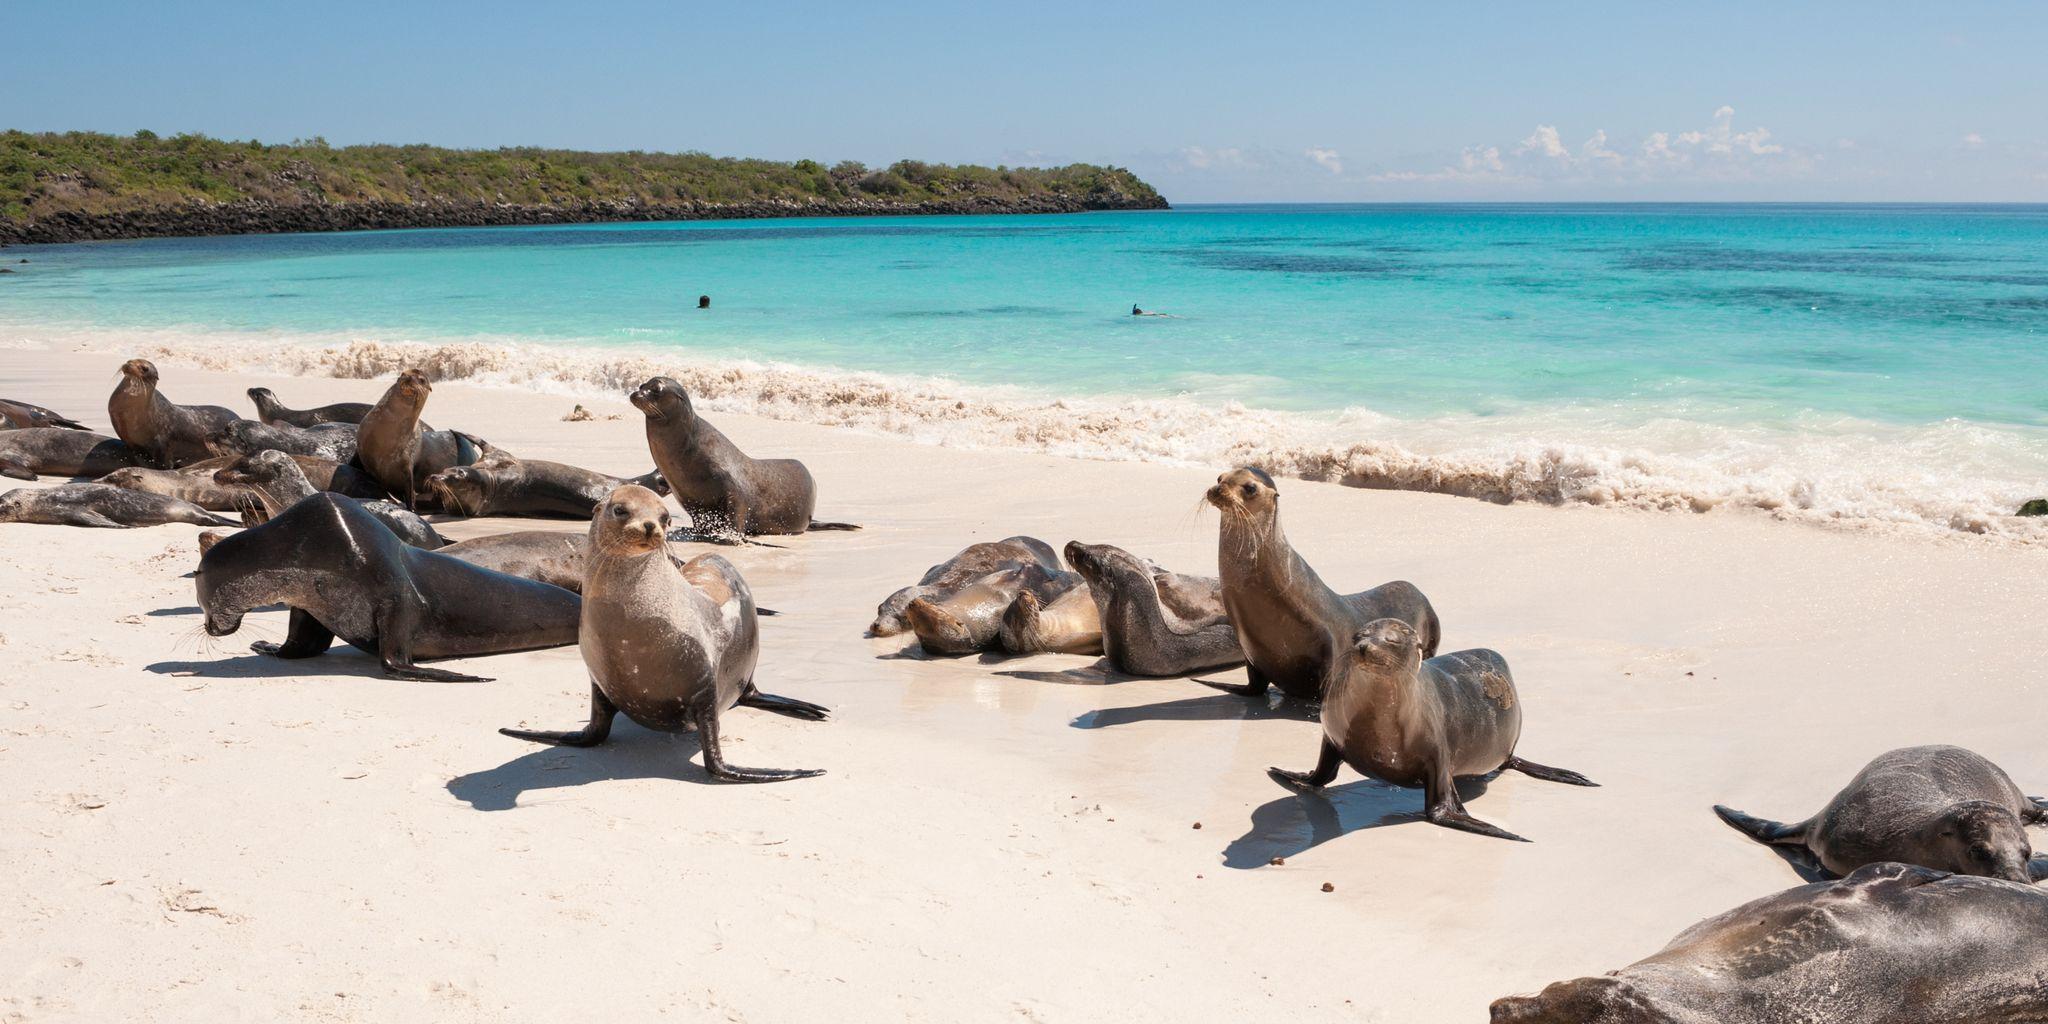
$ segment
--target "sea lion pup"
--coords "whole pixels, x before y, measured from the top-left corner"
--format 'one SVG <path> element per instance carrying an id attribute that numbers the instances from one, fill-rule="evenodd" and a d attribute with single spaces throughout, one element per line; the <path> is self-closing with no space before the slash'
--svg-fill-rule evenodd
<path id="1" fill-rule="evenodd" d="M 260 421 L 268 425 L 307 428 L 326 423 L 360 424 L 367 413 L 373 408 L 372 404 L 357 402 L 337 403 L 306 410 L 295 410 L 284 406 L 269 388 L 249 388 L 246 393 L 258 411 Z"/>
<path id="2" fill-rule="evenodd" d="M 658 471 L 628 480 L 556 462 L 521 459 L 497 452 L 470 465 L 444 468 L 428 476 L 424 482 L 442 509 L 468 516 L 558 517 L 587 520 L 613 490 L 630 482 L 664 495 L 670 490 Z"/>
<path id="3" fill-rule="evenodd" d="M 1538 995 L 1500 998 L 1491 1005 L 1492 1024 L 1933 1024 L 2003 1024 L 2048 1020 L 2048 891 L 2000 880 L 1949 874 L 1895 862 L 1864 866 L 1842 880 L 1809 884 L 1768 896 L 1691 926 L 1655 955 L 1604 976 L 1552 983 Z"/>
<path id="4" fill-rule="evenodd" d="M 646 434 L 653 460 L 691 521 L 692 530 L 700 534 L 742 537 L 767 534 L 790 535 L 813 530 L 858 530 L 853 524 L 818 522 L 812 518 L 816 501 L 814 480 L 801 462 L 793 459 L 758 460 L 748 457 L 717 429 L 694 413 L 690 398 L 679 383 L 665 376 L 647 380 L 629 399 L 646 417 Z"/>
<path id="5" fill-rule="evenodd" d="M 232 465 L 216 471 L 214 481 L 222 485 L 246 488 L 255 500 L 242 508 L 244 525 L 253 527 L 273 519 L 294 505 L 322 492 L 314 487 L 294 458 L 273 449 L 242 457 Z M 416 514 L 389 501 L 360 501 L 358 506 L 381 522 L 408 545 L 428 550 L 438 550 L 449 542 Z"/>
<path id="6" fill-rule="evenodd" d="M 215 430 L 207 435 L 205 444 L 212 457 L 237 457 L 268 450 L 347 463 L 355 460 L 358 449 L 357 427 L 347 424 L 325 424 L 310 428 L 267 425 L 254 420 L 240 420 Z"/>
<path id="7" fill-rule="evenodd" d="M 1030 589 L 1023 590 L 1004 612 L 998 630 L 998 647 L 1011 654 L 1052 653 L 1095 655 L 1103 654 L 1103 630 L 1099 610 L 1086 582 L 1076 576 L 1071 585 L 1049 601 L 1043 601 Z"/>
<path id="8" fill-rule="evenodd" d="M 158 391 L 159 373 L 151 361 L 134 358 L 121 366 L 122 379 L 109 398 L 108 413 L 116 433 L 122 440 L 148 451 L 157 468 L 174 468 L 185 463 L 203 460 L 214 454 L 207 449 L 207 435 L 241 418 L 234 411 L 218 406 L 182 406 L 171 402 Z"/>
<path id="9" fill-rule="evenodd" d="M 998 643 L 1004 616 L 1023 592 L 1032 591 L 1042 605 L 1051 603 L 1081 583 L 1078 575 L 1055 567 L 1050 569 L 1034 562 L 997 571 L 976 580 L 948 597 L 938 600 L 925 597 L 914 598 L 905 608 L 905 617 L 925 652 L 941 655 L 961 655 L 989 649 Z"/>
<path id="10" fill-rule="evenodd" d="M 2048 808 L 2024 795 L 2000 768 L 1977 753 L 1958 747 L 1937 745 L 1895 749 L 1872 760 L 1817 815 L 1794 825 L 1765 820 L 1717 804 L 1714 810 L 1728 825 L 1762 843 L 1800 847 L 1829 872 L 1841 877 L 1867 864 L 1894 861 L 1944 871 L 2030 883 L 2029 862 L 2033 855 L 2025 825 L 2048 825 Z"/>
<path id="11" fill-rule="evenodd" d="M 12 522 L 106 528 L 130 528 L 182 523 L 205 526 L 231 526 L 236 525 L 195 505 L 166 496 L 97 483 L 74 483 L 45 488 L 19 488 L 0 495 L 0 522 Z"/>
<path id="12" fill-rule="evenodd" d="M 1070 542 L 1065 549 L 1066 561 L 1086 580 L 1101 621 L 1103 649 L 1112 666 L 1125 673 L 1143 676 L 1173 676 L 1245 663 L 1245 657 L 1223 606 L 1220 579 L 1166 573 L 1117 547 Z"/>
<path id="13" fill-rule="evenodd" d="M 245 487 L 218 483 L 210 475 L 204 476 L 178 471 L 128 467 L 101 476 L 96 483 L 175 498 L 214 512 L 227 511 L 239 512 L 257 503 L 257 497 Z"/>
<path id="14" fill-rule="evenodd" d="M 878 606 L 876 617 L 868 629 L 868 635 L 879 638 L 898 635 L 911 629 L 904 611 L 912 601 L 921 597 L 942 602 L 976 580 L 995 572 L 1034 563 L 1049 570 L 1059 569 L 1058 557 L 1046 543 L 1036 538 L 1019 535 L 995 542 L 981 542 L 970 545 L 943 562 L 929 568 L 917 584 L 897 590 Z"/>
<path id="15" fill-rule="evenodd" d="M 576 643 L 580 601 L 575 594 L 546 584 L 494 572 L 406 544 L 352 499 L 324 492 L 305 498 L 265 524 L 219 540 L 203 556 L 194 582 L 207 633 L 216 638 L 235 633 L 249 609 L 282 602 L 291 608 L 289 635 L 283 644 L 255 643 L 252 651 L 292 660 L 323 654 L 336 637 L 378 657 L 386 674 L 396 678 L 477 683 L 488 679 L 415 665 L 416 660 L 469 657 L 564 646 Z"/>
<path id="16" fill-rule="evenodd" d="M 362 420 L 357 433 L 358 451 L 357 462 L 409 508 L 418 511 L 423 507 L 421 496 L 428 493 L 427 478 L 443 468 L 475 464 L 484 454 L 475 440 L 459 432 L 430 430 L 419 419 L 433 388 L 425 373 L 417 368 L 404 371 Z"/>
<path id="17" fill-rule="evenodd" d="M 53 427 L 40 427 L 0 431 L 0 476 L 33 481 L 39 475 L 98 477 L 125 467 L 150 465 L 153 457 L 147 451 L 117 439 L 87 431 Z"/>
<path id="18" fill-rule="evenodd" d="M 504 735 L 550 744 L 590 747 L 606 740 L 615 715 L 621 711 L 644 728 L 673 732 L 697 730 L 707 771 L 716 778 L 739 782 L 766 782 L 820 775 L 822 770 L 779 770 L 740 768 L 724 762 L 719 731 L 721 712 L 738 704 L 814 721 L 829 717 L 826 707 L 759 692 L 753 682 L 759 647 L 756 612 L 749 586 L 731 564 L 717 554 L 701 555 L 678 569 L 671 560 L 666 538 L 670 517 L 659 496 L 645 488 L 628 484 L 613 491 L 592 517 L 579 646 L 593 683 L 589 724 L 577 732 L 537 732 L 501 728 Z"/>
<path id="19" fill-rule="evenodd" d="M 1332 591 L 1290 545 L 1280 525 L 1277 490 L 1271 477 L 1257 468 L 1240 468 L 1222 474 L 1205 497 L 1220 511 L 1219 560 L 1223 603 L 1248 662 L 1246 686 L 1208 685 L 1249 696 L 1263 696 L 1269 684 L 1296 698 L 1315 699 L 1330 676 L 1333 661 L 1346 642 L 1365 623 L 1378 618 L 1397 618 L 1415 629 L 1423 658 L 1434 657 L 1441 638 L 1439 619 L 1427 598 L 1409 581 L 1394 581 L 1359 593 L 1341 596 Z"/>
<path id="20" fill-rule="evenodd" d="M 0 399 L 0 429 L 59 428 L 78 430 L 89 429 L 82 424 L 46 408 L 27 403 L 12 400 Z"/>
<path id="21" fill-rule="evenodd" d="M 1366 776 L 1400 786 L 1425 789 L 1426 818 L 1436 825 L 1514 841 L 1527 840 L 1467 814 L 1453 780 L 1512 769 L 1542 780 L 1589 787 L 1597 785 L 1576 772 L 1534 763 L 1513 754 L 1521 733 L 1521 705 L 1505 659 L 1490 649 L 1463 650 L 1423 660 L 1415 631 L 1406 621 L 1383 617 L 1366 624 L 1354 634 L 1350 647 L 1338 653 L 1319 713 L 1324 735 L 1317 766 L 1308 773 L 1269 768 L 1270 777 L 1294 789 L 1319 789 L 1335 778 L 1340 760 Z"/>

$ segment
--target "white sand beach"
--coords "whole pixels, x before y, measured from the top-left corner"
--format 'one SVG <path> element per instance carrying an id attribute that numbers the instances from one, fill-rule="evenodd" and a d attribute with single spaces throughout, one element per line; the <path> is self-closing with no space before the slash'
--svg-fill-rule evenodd
<path id="1" fill-rule="evenodd" d="M 863 638 L 877 601 L 969 542 L 1018 534 L 1116 544 L 1182 572 L 1215 571 L 1217 517 L 1198 505 L 1216 470 L 939 448 L 839 429 L 709 413 L 753 456 L 803 458 L 820 483 L 819 515 L 867 527 L 725 549 L 766 607 L 759 686 L 833 708 L 823 725 L 739 709 L 725 717 L 727 755 L 739 765 L 827 768 L 825 777 L 757 787 L 710 782 L 691 739 L 620 724 L 607 746 L 551 749 L 498 735 L 498 727 L 576 728 L 586 717 L 588 684 L 575 648 L 445 663 L 494 683 L 390 681 L 358 650 L 287 664 L 247 650 L 283 633 L 284 612 L 252 613 L 239 635 L 209 641 L 194 605 L 195 526 L 119 531 L 0 523 L 0 903 L 12 911 L 0 955 L 0 1021 L 1019 1020 L 1479 1021 L 1490 999 L 1624 966 L 1699 919 L 1801 881 L 1785 862 L 1714 818 L 1716 801 L 1782 820 L 1807 816 L 1873 755 L 1905 744 L 1961 743 L 1997 761 L 2029 792 L 2048 790 L 2039 708 L 2048 687 L 2048 549 L 1816 528 L 1737 511 L 1701 514 L 1524 505 L 1280 480 L 1284 524 L 1294 546 L 1341 592 L 1406 578 L 1427 592 L 1444 621 L 1444 650 L 1491 646 L 1512 664 L 1526 712 L 1521 752 L 1601 782 L 1587 790 L 1507 774 L 1467 802 L 1474 814 L 1533 839 L 1524 846 L 1420 822 L 1421 795 L 1343 773 L 1324 799 L 1283 790 L 1264 769 L 1313 765 L 1320 733 L 1302 704 L 1257 705 L 1186 680 L 1106 680 L 1092 657 L 926 659 L 910 637 Z M 438 385 L 425 416 L 518 453 L 627 475 L 649 469 L 641 418 L 623 399 L 585 404 L 615 420 L 562 423 L 572 398 L 451 382 Z M 0 350 L 0 395 L 49 405 L 107 432 L 105 402 L 124 352 Z M 292 406 L 377 398 L 386 382 L 228 374 L 165 361 L 162 388 L 173 401 L 249 408 L 244 388 L 268 385 Z M 529 519 L 440 523 L 453 538 L 535 526 Z"/>

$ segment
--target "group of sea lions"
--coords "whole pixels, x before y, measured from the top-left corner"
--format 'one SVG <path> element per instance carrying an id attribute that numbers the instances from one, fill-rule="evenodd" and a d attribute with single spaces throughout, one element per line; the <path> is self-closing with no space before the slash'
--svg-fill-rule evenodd
<path id="1" fill-rule="evenodd" d="M 247 527 L 207 532 L 195 586 L 209 635 L 233 634 L 249 610 L 281 603 L 291 609 L 287 638 L 252 649 L 281 658 L 312 658 L 340 639 L 373 654 L 394 678 L 482 681 L 418 662 L 578 644 L 592 684 L 589 721 L 575 732 L 500 731 L 535 742 L 585 747 L 605 741 L 619 712 L 650 729 L 699 733 L 707 773 L 730 782 L 775 782 L 820 772 L 735 767 L 723 759 L 719 716 L 740 705 L 814 721 L 830 715 L 822 706 L 761 693 L 754 683 L 762 615 L 743 576 L 719 554 L 676 559 L 664 493 L 673 492 L 697 539 L 740 544 L 755 536 L 855 527 L 815 521 L 816 486 L 801 462 L 751 459 L 696 413 L 679 383 L 658 377 L 635 391 L 656 472 L 630 479 L 510 455 L 467 433 L 434 430 L 420 420 L 432 385 L 421 371 L 403 373 L 380 400 L 293 411 L 266 389 L 250 389 L 259 419 L 166 400 L 154 365 L 133 359 L 108 405 L 118 437 L 103 437 L 46 408 L 0 399 L 0 474 L 87 477 L 90 481 L 0 494 L 0 520 L 125 527 L 171 522 Z M 1244 664 L 1245 684 L 1203 683 L 1258 699 L 1270 691 L 1319 704 L 1320 750 L 1313 770 L 1268 770 L 1285 786 L 1313 790 L 1333 781 L 1341 764 L 1388 783 L 1422 790 L 1427 820 L 1448 828 L 1519 840 L 1464 809 L 1455 781 L 1506 770 L 1587 787 L 1584 776 L 1519 757 L 1523 702 L 1503 656 L 1485 648 L 1437 654 L 1443 628 L 1428 598 L 1405 580 L 1339 595 L 1294 550 L 1281 527 L 1278 487 L 1267 473 L 1251 467 L 1222 474 L 1204 498 L 1221 512 L 1217 578 L 1177 574 L 1113 545 L 1069 542 L 1062 552 L 1026 535 L 969 545 L 881 603 L 870 634 L 914 633 L 926 652 L 1090 653 L 1131 676 L 1180 676 Z M 1634 1024 L 2048 1020 L 2048 900 L 2026 828 L 2048 824 L 2048 803 L 2028 796 L 1992 761 L 1960 747 L 1927 745 L 1881 754 L 1813 817 L 1789 825 L 1716 806 L 1725 822 L 1824 879 L 1765 897 L 1688 928 L 1659 953 L 1606 976 L 1577 979 L 1492 1004 L 1495 1022 Z M 588 532 L 518 531 L 449 543 L 419 513 L 589 518 Z"/>

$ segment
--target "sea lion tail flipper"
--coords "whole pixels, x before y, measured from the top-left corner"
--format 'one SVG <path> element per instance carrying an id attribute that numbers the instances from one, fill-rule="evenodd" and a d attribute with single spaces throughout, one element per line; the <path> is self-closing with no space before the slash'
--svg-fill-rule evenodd
<path id="1" fill-rule="evenodd" d="M 1718 816 L 1731 827 L 1764 844 L 1801 845 L 1804 840 L 1804 825 L 1791 825 L 1759 818 L 1723 805 L 1715 805 L 1713 809 Z"/>
<path id="2" fill-rule="evenodd" d="M 69 429 L 80 430 L 90 430 L 87 426 L 77 421 L 67 418 L 59 417 L 50 421 L 56 426 Z"/>
<path id="3" fill-rule="evenodd" d="M 0 460 L 0 477 L 32 481 L 37 480 L 37 475 L 32 469 L 21 463 L 13 461 Z"/>
<path id="4" fill-rule="evenodd" d="M 501 728 L 498 732 L 509 737 L 552 745 L 576 747 L 593 747 L 607 739 L 617 712 L 616 708 L 597 686 L 593 684 L 591 713 L 589 721 L 581 731 L 532 731 Z"/>
<path id="5" fill-rule="evenodd" d="M 800 700 L 764 693 L 758 690 L 751 690 L 737 701 L 737 705 L 766 711 L 790 717 L 823 722 L 830 717 L 829 708 Z"/>
<path id="6" fill-rule="evenodd" d="M 823 775 L 823 770 L 811 769 L 793 770 L 744 768 L 728 764 L 723 759 L 719 733 L 718 711 L 715 706 L 707 705 L 698 711 L 695 718 L 707 772 L 714 777 L 725 781 L 755 783 L 781 781 Z"/>
<path id="7" fill-rule="evenodd" d="M 1579 773 L 1565 769 L 1552 767 L 1511 756 L 1501 767 L 1505 770 L 1515 770 L 1538 779 L 1565 784 L 1597 788 L 1599 784 L 1588 779 Z"/>
<path id="8" fill-rule="evenodd" d="M 393 678 L 422 681 L 455 683 L 459 682 L 470 683 L 492 682 L 492 678 L 464 674 L 445 670 L 422 667 L 410 663 L 408 659 L 388 655 L 381 663 L 385 674 Z"/>
<path id="9" fill-rule="evenodd" d="M 2040 797 L 2027 797 L 2033 808 L 2033 812 L 2030 817 L 2031 822 L 2041 824 L 2048 824 L 2048 800 Z"/>
<path id="10" fill-rule="evenodd" d="M 767 617 L 780 616 L 784 614 L 778 610 L 757 606 L 756 611 L 757 616 L 765 616 Z"/>
<path id="11" fill-rule="evenodd" d="M 862 525 L 843 522 L 823 521 L 811 520 L 806 528 L 810 531 L 858 531 L 863 529 Z"/>
<path id="12" fill-rule="evenodd" d="M 192 524 L 195 525 L 219 527 L 242 527 L 244 523 L 208 513 Z"/>

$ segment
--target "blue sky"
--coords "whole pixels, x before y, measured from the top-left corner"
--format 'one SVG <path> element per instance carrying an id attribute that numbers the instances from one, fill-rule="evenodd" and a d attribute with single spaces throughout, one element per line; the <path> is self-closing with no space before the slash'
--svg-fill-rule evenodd
<path id="1" fill-rule="evenodd" d="M 1428 5 L 963 3 L 481 4 L 145 4 L 66 0 L 8 5 L 8 57 L 0 63 L 0 127 L 194 132 L 271 141 L 319 135 L 333 141 L 684 150 L 759 157 L 1000 163 L 1103 162 L 1133 167 L 1175 201 L 1580 200 L 2048 200 L 2048 7 L 2023 4 Z"/>

